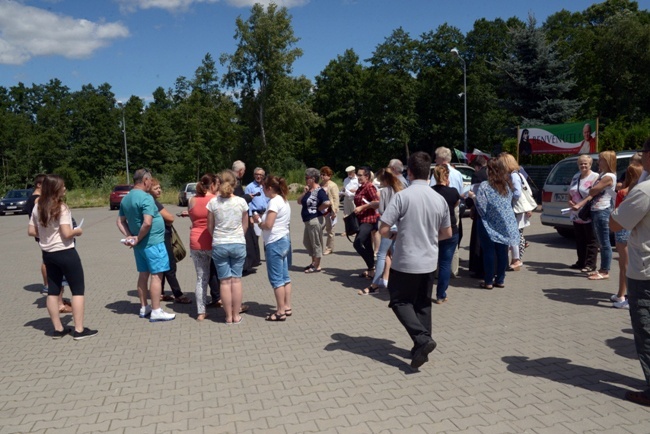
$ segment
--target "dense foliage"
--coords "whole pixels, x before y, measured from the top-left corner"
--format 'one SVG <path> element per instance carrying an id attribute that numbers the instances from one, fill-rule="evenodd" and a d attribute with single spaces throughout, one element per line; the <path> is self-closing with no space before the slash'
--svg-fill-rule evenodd
<path id="1" fill-rule="evenodd" d="M 461 60 L 450 52 L 455 47 L 466 64 L 469 148 L 492 152 L 512 148 L 517 126 L 532 122 L 557 123 L 600 118 L 600 148 L 618 150 L 638 147 L 650 132 L 650 13 L 629 0 L 607 0 L 576 14 L 561 10 L 538 26 L 533 16 L 525 22 L 515 18 L 476 21 L 472 30 L 465 34 L 448 23 L 414 38 L 399 27 L 378 44 L 371 58 L 362 60 L 351 48 L 330 61 L 312 83 L 308 78 L 292 76 L 293 62 L 303 54 L 286 8 L 254 5 L 248 19 L 238 18 L 235 24 L 236 51 L 219 57 L 224 71 L 220 76 L 211 54 L 206 54 L 192 78 L 180 77 L 167 89 L 154 89 L 152 102 L 146 104 L 136 96 L 119 105 L 109 83 L 85 86 L 74 92 L 57 79 L 27 87 L 22 82 L 9 88 L 0 87 L 0 151 L 3 189 L 26 185 L 37 172 L 56 172 L 65 177 L 71 189 L 83 183 L 97 186 L 126 180 L 123 129 L 126 133 L 130 169 L 149 167 L 169 185 L 195 179 L 204 172 L 229 167 L 234 159 L 243 159 L 251 168 L 259 164 L 269 171 L 285 173 L 309 166 L 329 165 L 340 174 L 348 164 L 385 165 L 391 157 L 404 159 L 418 149 L 430 152 L 442 145 L 463 149 L 463 71 Z"/>

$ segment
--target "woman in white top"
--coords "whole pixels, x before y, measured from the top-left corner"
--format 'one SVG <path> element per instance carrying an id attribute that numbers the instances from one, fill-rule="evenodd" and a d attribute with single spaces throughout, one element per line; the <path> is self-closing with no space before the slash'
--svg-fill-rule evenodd
<path id="1" fill-rule="evenodd" d="M 63 201 L 66 190 L 63 179 L 56 175 L 46 175 L 42 183 L 41 194 L 31 216 L 28 229 L 28 235 L 39 238 L 39 244 L 42 250 L 43 260 L 47 270 L 48 286 L 47 309 L 54 327 L 53 339 L 60 339 L 72 331 L 68 328 L 63 326 L 59 317 L 58 296 L 61 290 L 64 275 L 66 276 L 72 295 L 72 310 L 74 322 L 73 340 L 80 340 L 97 335 L 97 331 L 83 327 L 84 311 L 84 294 L 85 288 L 83 268 L 78 254 L 75 248 L 74 237 L 81 236 L 83 232 L 80 227 L 73 228 L 71 211 Z"/>
<path id="2" fill-rule="evenodd" d="M 225 171 L 220 174 L 222 182 L 219 188 L 219 196 L 212 198 L 206 206 L 209 212 L 208 217 L 208 229 L 212 236 L 212 256 L 220 281 L 220 295 L 226 315 L 226 324 L 239 324 L 242 320 L 240 313 L 243 293 L 241 280 L 246 254 L 246 248 L 245 233 L 248 227 L 248 205 L 244 199 L 233 194 L 237 179 L 231 171 Z"/>
<path id="3" fill-rule="evenodd" d="M 268 277 L 275 294 L 277 310 L 266 317 L 266 321 L 285 321 L 287 316 L 292 316 L 291 301 L 291 281 L 289 275 L 289 268 L 291 260 L 291 248 L 289 228 L 291 213 L 290 205 L 287 201 L 288 188 L 285 179 L 270 175 L 268 175 L 263 183 L 265 195 L 270 198 L 267 209 L 263 216 L 254 215 L 254 221 L 259 224 L 262 234 L 264 243 Z"/>
<path id="4" fill-rule="evenodd" d="M 588 275 L 589 280 L 600 280 L 609 279 L 609 271 L 611 266 L 612 256 L 612 249 L 609 236 L 609 217 L 612 211 L 612 201 L 615 194 L 614 190 L 616 183 L 616 155 L 614 151 L 604 151 L 599 154 L 598 166 L 599 164 L 599 176 L 589 192 L 588 196 L 573 206 L 572 209 L 577 211 L 590 200 L 594 199 L 591 206 L 591 217 L 595 235 L 600 247 L 601 254 L 600 269 Z"/>
<path id="5" fill-rule="evenodd" d="M 594 233 L 591 219 L 583 220 L 579 218 L 577 211 L 572 210 L 570 214 L 570 219 L 573 223 L 576 245 L 577 257 L 577 262 L 569 267 L 587 273 L 592 272 L 596 270 L 596 262 L 598 250 L 598 245 Z M 579 171 L 572 179 L 569 190 L 569 207 L 572 207 L 587 197 L 592 186 L 598 178 L 598 173 L 591 171 L 592 159 L 588 154 L 583 154 L 578 158 L 577 163 Z"/>

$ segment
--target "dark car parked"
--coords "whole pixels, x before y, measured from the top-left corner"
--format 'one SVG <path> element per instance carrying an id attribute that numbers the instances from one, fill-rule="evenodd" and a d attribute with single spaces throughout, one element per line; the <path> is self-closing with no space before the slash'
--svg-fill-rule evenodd
<path id="1" fill-rule="evenodd" d="M 109 202 L 111 210 L 119 209 L 122 198 L 128 194 L 133 187 L 132 185 L 118 185 L 113 188 L 113 190 L 110 195 Z"/>
<path id="2" fill-rule="evenodd" d="M 15 190 L 10 190 L 0 201 L 0 215 L 4 215 L 8 213 L 20 214 L 25 212 L 24 207 L 28 199 L 31 195 L 33 191 L 32 189 L 17 189 Z"/>

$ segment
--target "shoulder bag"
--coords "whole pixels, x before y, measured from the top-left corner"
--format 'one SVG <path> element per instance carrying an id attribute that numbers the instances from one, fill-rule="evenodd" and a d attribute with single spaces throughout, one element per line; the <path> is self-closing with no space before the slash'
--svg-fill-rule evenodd
<path id="1" fill-rule="evenodd" d="M 181 261 L 186 257 L 187 253 L 186 249 L 181 239 L 173 225 L 171 227 L 172 233 L 171 240 L 171 244 L 174 257 L 177 263 Z"/>
<path id="2" fill-rule="evenodd" d="M 517 214 L 534 211 L 537 207 L 537 203 L 533 197 L 532 192 L 528 183 L 522 175 L 518 173 L 519 178 L 520 176 L 522 187 L 522 193 L 517 202 L 513 208 L 514 212 Z"/>

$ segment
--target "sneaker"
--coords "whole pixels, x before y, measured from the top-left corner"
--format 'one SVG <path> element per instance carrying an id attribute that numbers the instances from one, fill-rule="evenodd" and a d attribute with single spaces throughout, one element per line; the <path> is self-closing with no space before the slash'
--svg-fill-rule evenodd
<path id="1" fill-rule="evenodd" d="M 619 303 L 624 301 L 626 300 L 625 297 L 620 298 L 615 294 L 614 294 L 610 297 L 610 301 L 615 303 Z"/>
<path id="2" fill-rule="evenodd" d="M 158 309 L 151 312 L 149 321 L 151 322 L 155 322 L 170 321 L 175 319 L 176 314 L 171 314 L 166 312 L 162 309 Z"/>
<path id="3" fill-rule="evenodd" d="M 147 306 L 142 306 L 140 309 L 139 316 L 140 318 L 144 318 L 149 317 L 152 311 L 151 307 L 148 304 Z"/>
<path id="4" fill-rule="evenodd" d="M 46 295 L 47 297 L 48 293 L 48 287 L 44 285 L 43 286 L 41 290 L 41 294 L 44 295 Z"/>
<path id="5" fill-rule="evenodd" d="M 622 309 L 629 309 L 629 304 L 628 300 L 625 299 L 625 300 L 618 302 L 613 303 L 613 307 L 615 308 Z"/>
<path id="6" fill-rule="evenodd" d="M 73 339 L 76 340 L 80 340 L 96 336 L 99 332 L 96 330 L 92 330 L 88 328 L 84 328 L 82 332 L 78 332 L 75 330 L 73 335 Z"/>
<path id="7" fill-rule="evenodd" d="M 52 338 L 55 339 L 60 339 L 67 335 L 71 332 L 70 328 L 66 327 L 61 331 L 57 331 L 55 330 L 52 335 Z"/>

